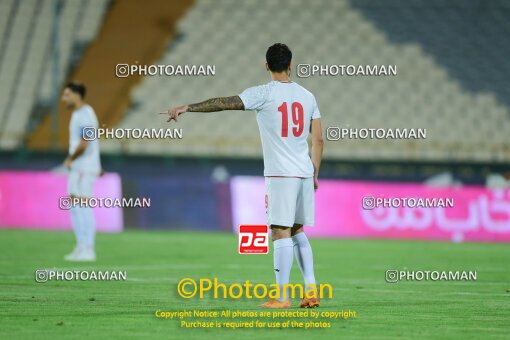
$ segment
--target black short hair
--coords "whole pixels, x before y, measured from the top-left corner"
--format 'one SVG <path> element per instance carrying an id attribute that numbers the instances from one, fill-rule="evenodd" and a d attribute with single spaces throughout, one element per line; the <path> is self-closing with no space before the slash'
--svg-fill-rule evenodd
<path id="1" fill-rule="evenodd" d="M 288 70 L 292 57 L 292 53 L 288 46 L 282 43 L 276 43 L 269 47 L 266 53 L 266 61 L 271 72 L 282 72 Z"/>
<path id="2" fill-rule="evenodd" d="M 69 88 L 71 91 L 80 95 L 82 99 L 84 99 L 86 94 L 86 86 L 78 82 L 71 82 L 66 85 L 66 88 Z"/>

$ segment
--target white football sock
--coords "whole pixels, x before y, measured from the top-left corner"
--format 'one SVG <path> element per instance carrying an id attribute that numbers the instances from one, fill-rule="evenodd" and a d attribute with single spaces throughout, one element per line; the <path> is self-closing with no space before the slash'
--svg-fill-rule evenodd
<path id="1" fill-rule="evenodd" d="M 84 244 L 85 246 L 93 249 L 95 242 L 95 235 L 96 229 L 95 220 L 92 208 L 88 207 L 82 207 L 80 213 L 83 221 L 84 229 Z"/>
<path id="2" fill-rule="evenodd" d="M 283 285 L 289 284 L 291 270 L 293 262 L 293 243 L 291 238 L 285 238 L 273 241 L 274 253 L 274 267 L 276 278 L 276 282 L 280 287 L 280 292 L 281 296 L 276 300 L 283 301 L 287 298 L 290 298 L 288 290 L 285 298 L 284 296 Z"/>
<path id="3" fill-rule="evenodd" d="M 305 282 L 305 286 L 308 287 L 309 284 L 316 284 L 314 273 L 313 260 L 313 254 L 311 246 L 308 239 L 304 232 L 291 236 L 294 244 L 294 253 L 298 264 L 303 276 Z"/>
<path id="4" fill-rule="evenodd" d="M 74 232 L 78 248 L 84 244 L 83 226 L 83 223 L 81 214 L 80 209 L 82 209 L 78 206 L 75 206 L 70 209 L 72 227 Z"/>

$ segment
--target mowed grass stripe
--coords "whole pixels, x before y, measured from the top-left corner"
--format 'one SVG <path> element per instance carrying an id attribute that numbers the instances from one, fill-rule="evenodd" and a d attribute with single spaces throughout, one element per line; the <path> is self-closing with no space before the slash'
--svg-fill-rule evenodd
<path id="1" fill-rule="evenodd" d="M 156 310 L 209 309 L 213 310 L 232 309 L 257 311 L 261 301 L 246 299 L 214 299 L 209 296 L 203 299 L 181 299 L 176 292 L 176 284 L 180 278 L 218 278 L 221 283 L 273 283 L 272 255 L 237 255 L 237 238 L 230 233 L 164 232 L 127 231 L 120 234 L 99 234 L 97 238 L 98 262 L 73 265 L 63 260 L 63 255 L 71 250 L 74 238 L 70 232 L 52 232 L 21 230 L 0 230 L 0 246 L 3 251 L 0 263 L 0 315 L 3 319 L 0 335 L 3 339 L 36 337 L 40 339 L 91 337 L 95 338 L 148 337 L 199 339 L 205 338 L 238 339 L 245 336 L 255 339 L 310 337 L 314 339 L 361 338 L 367 339 L 426 338 L 468 339 L 473 338 L 507 338 L 510 327 L 510 249 L 506 244 L 428 242 L 380 240 L 342 240 L 312 239 L 318 282 L 330 283 L 334 289 L 334 299 L 324 301 L 318 311 L 357 310 L 358 319 L 331 320 L 331 329 L 299 329 L 218 329 L 210 330 L 181 328 L 178 320 L 160 320 L 153 315 Z M 85 270 L 127 270 L 128 281 L 123 282 L 68 282 L 56 281 L 38 284 L 34 279 L 34 271 L 41 268 L 51 268 Z M 388 269 L 429 270 L 477 270 L 477 282 L 413 282 L 385 283 L 384 272 Z M 295 262 L 291 280 L 301 284 L 302 278 Z M 292 306 L 297 307 L 297 298 Z"/>

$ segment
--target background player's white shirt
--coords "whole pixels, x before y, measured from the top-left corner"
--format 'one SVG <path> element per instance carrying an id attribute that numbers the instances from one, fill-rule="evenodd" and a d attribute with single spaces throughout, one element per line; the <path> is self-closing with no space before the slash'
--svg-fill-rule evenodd
<path id="1" fill-rule="evenodd" d="M 255 110 L 260 132 L 264 162 L 264 176 L 309 177 L 313 177 L 313 166 L 309 153 L 307 138 L 310 131 L 311 119 L 321 118 L 315 98 L 311 92 L 294 82 L 286 82 L 272 81 L 267 84 L 248 88 L 239 95 L 244 104 L 245 110 Z"/>
<path id="2" fill-rule="evenodd" d="M 73 112 L 70 120 L 69 133 L 70 138 L 69 145 L 69 154 L 74 153 L 83 137 L 83 129 L 86 127 L 91 127 L 98 128 L 98 121 L 94 111 L 91 106 L 85 104 L 79 109 Z M 80 172 L 98 175 L 101 170 L 100 157 L 99 142 L 96 138 L 95 140 L 89 141 L 85 150 L 81 155 L 72 162 L 71 169 Z"/>

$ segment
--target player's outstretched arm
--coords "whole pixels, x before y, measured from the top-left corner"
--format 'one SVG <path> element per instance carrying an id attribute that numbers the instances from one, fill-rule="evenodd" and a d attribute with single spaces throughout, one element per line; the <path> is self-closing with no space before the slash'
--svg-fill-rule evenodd
<path id="1" fill-rule="evenodd" d="M 172 120 L 177 120 L 178 116 L 185 112 L 213 112 L 227 110 L 244 110 L 244 105 L 242 101 L 239 96 L 231 96 L 229 97 L 221 97 L 213 98 L 206 100 L 202 102 L 172 108 L 165 112 L 161 112 L 161 114 L 169 114 L 168 123 Z"/>
<path id="2" fill-rule="evenodd" d="M 318 188 L 318 175 L 322 158 L 323 152 L 323 144 L 324 144 L 323 140 L 321 123 L 321 119 L 313 119 L 311 125 L 311 136 L 312 140 L 311 157 L 314 168 L 314 186 L 316 191 Z"/>

